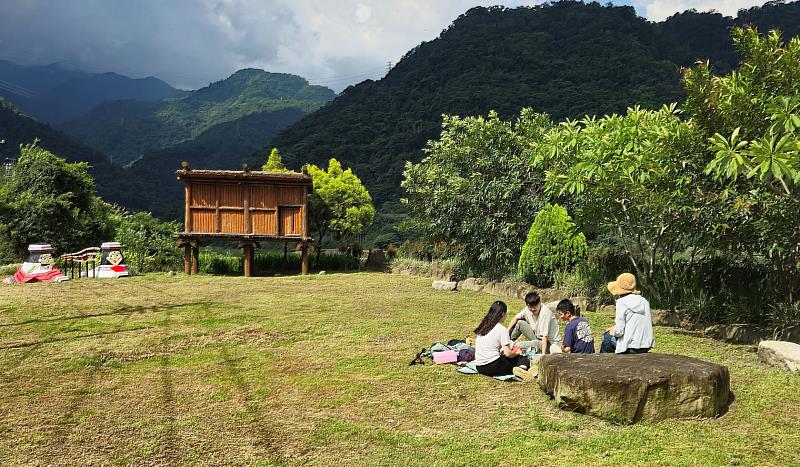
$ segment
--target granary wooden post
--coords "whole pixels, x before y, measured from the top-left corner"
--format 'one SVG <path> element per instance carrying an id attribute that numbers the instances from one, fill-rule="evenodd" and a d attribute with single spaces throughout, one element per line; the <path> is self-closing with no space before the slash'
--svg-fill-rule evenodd
<path id="1" fill-rule="evenodd" d="M 199 241 L 191 243 L 191 253 L 192 257 L 191 274 L 199 274 Z"/>
<path id="2" fill-rule="evenodd" d="M 184 273 L 188 275 L 192 273 L 192 246 L 187 242 L 183 244 L 184 252 Z"/>
<path id="3" fill-rule="evenodd" d="M 302 242 L 301 247 L 301 275 L 308 275 L 308 250 L 309 250 L 308 246 L 308 242 Z"/>
<path id="4" fill-rule="evenodd" d="M 241 245 L 243 251 L 244 277 L 251 277 L 253 272 L 254 252 L 254 244 L 250 243 L 244 243 Z"/>

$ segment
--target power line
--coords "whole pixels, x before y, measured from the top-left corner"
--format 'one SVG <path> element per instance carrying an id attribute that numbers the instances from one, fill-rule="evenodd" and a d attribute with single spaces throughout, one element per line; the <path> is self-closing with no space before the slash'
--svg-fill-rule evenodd
<path id="1" fill-rule="evenodd" d="M 4 89 L 14 94 L 15 94 L 32 99 L 39 97 L 37 93 L 20 85 L 2 80 L 0 80 L 0 88 Z"/>

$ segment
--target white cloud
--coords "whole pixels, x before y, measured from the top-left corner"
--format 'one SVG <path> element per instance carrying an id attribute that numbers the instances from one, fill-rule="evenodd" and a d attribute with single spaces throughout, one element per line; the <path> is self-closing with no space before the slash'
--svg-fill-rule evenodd
<path id="1" fill-rule="evenodd" d="M 676 13 L 691 9 L 695 9 L 702 12 L 714 10 L 726 16 L 736 16 L 738 10 L 763 5 L 767 0 L 640 0 L 637 2 L 641 7 L 640 12 L 651 21 L 661 21 Z"/>
<path id="2" fill-rule="evenodd" d="M 359 23 L 363 23 L 367 22 L 370 18 L 371 14 L 371 9 L 367 5 L 360 4 L 356 7 L 355 14 L 356 19 Z"/>

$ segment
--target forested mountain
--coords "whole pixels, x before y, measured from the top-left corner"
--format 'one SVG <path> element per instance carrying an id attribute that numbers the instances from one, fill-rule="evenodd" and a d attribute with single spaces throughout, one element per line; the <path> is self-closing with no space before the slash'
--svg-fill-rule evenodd
<path id="1" fill-rule="evenodd" d="M 164 218 L 179 219 L 183 202 L 181 185 L 175 181 L 175 171 L 180 168 L 180 163 L 185 160 L 196 168 L 240 168 L 245 159 L 267 143 L 282 128 L 302 117 L 305 113 L 296 107 L 270 112 L 253 113 L 231 122 L 221 123 L 207 130 L 194 139 L 168 148 L 149 153 L 130 167 L 125 168 L 112 164 L 104 154 L 83 144 L 72 137 L 44 123 L 39 122 L 25 115 L 0 98 L 0 140 L 6 141 L 0 147 L 0 163 L 7 158 L 16 159 L 19 154 L 19 144 L 28 144 L 39 138 L 40 145 L 70 162 L 87 162 L 91 167 L 91 173 L 95 177 L 98 192 L 105 200 L 116 203 L 130 210 L 148 210 Z"/>
<path id="2" fill-rule="evenodd" d="M 57 123 L 77 117 L 102 102 L 121 99 L 156 100 L 178 95 L 183 92 L 154 77 L 134 79 L 112 73 L 93 74 L 55 64 L 43 66 L 21 66 L 0 59 L 0 96 L 28 115 L 45 122 Z"/>
<path id="3" fill-rule="evenodd" d="M 125 164 L 135 160 L 147 153 L 154 152 L 197 137 L 214 126 L 234 121 L 250 114 L 278 111 L 288 109 L 297 109 L 301 114 L 289 112 L 299 117 L 320 107 L 335 97 L 335 93 L 328 88 L 310 85 L 305 79 L 295 75 L 272 73 L 254 69 L 244 69 L 238 71 L 228 78 L 182 96 L 154 102 L 145 102 L 132 100 L 109 102 L 100 105 L 81 117 L 63 124 L 61 128 L 109 155 L 115 163 Z M 278 128 L 263 128 L 264 133 L 273 133 L 292 121 L 278 119 L 282 126 Z"/>
<path id="4" fill-rule="evenodd" d="M 657 24 L 636 16 L 633 8 L 565 1 L 529 8 L 475 7 L 459 17 L 436 39 L 422 44 L 407 53 L 385 78 L 377 82 L 369 80 L 348 88 L 333 102 L 282 131 L 255 159 L 262 163 L 271 147 L 278 147 L 291 168 L 309 162 L 319 164 L 334 156 L 345 165 L 354 168 L 378 203 L 399 198 L 402 168 L 406 160 L 419 161 L 426 141 L 439 135 L 442 114 L 480 115 L 496 109 L 506 119 L 526 105 L 560 119 L 619 112 L 632 105 L 651 107 L 683 99 L 679 68 L 708 57 L 719 72 L 731 69 L 739 59 L 731 44 L 729 28 L 735 24 L 752 23 L 764 31 L 777 26 L 788 36 L 800 34 L 800 4 L 770 3 L 763 7 L 742 11 L 736 19 L 713 13 L 684 12 Z"/>
<path id="5" fill-rule="evenodd" d="M 223 168 L 228 169 L 239 169 L 247 157 L 269 142 L 279 130 L 298 120 L 304 116 L 304 112 L 297 108 L 288 108 L 272 112 L 263 112 L 250 114 L 234 121 L 222 123 L 210 128 L 194 139 L 177 145 L 149 153 L 125 169 L 127 177 L 136 181 L 140 188 L 128 194 L 122 202 L 126 207 L 136 210 L 148 210 L 163 218 L 180 219 L 183 214 L 183 187 L 175 180 L 175 171 L 179 169 L 182 161 L 188 161 L 192 167 L 207 169 Z M 260 170 L 258 166 L 252 170 Z"/>
<path id="6" fill-rule="evenodd" d="M 0 162 L 7 158 L 14 159 L 19 158 L 19 145 L 31 143 L 38 139 L 40 146 L 56 154 L 70 162 L 87 162 L 91 167 L 91 172 L 97 182 L 98 193 L 105 199 L 113 202 L 124 203 L 131 193 L 138 191 L 141 186 L 137 181 L 128 177 L 126 172 L 123 168 L 112 165 L 104 154 L 86 146 L 80 142 L 47 124 L 35 120 L 25 115 L 11 105 L 0 98 L 0 140 L 5 141 L 0 147 Z"/>

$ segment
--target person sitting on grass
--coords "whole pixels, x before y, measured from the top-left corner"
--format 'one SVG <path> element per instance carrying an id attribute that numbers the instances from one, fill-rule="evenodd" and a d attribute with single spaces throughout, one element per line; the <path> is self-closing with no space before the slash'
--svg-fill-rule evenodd
<path id="1" fill-rule="evenodd" d="M 541 298 L 537 292 L 529 292 L 525 297 L 526 306 L 509 323 L 508 329 L 511 339 L 516 341 L 522 334 L 527 340 L 518 344 L 523 347 L 529 347 L 537 353 L 561 353 L 561 340 L 558 323 L 552 311 L 545 305 L 541 303 Z"/>
<path id="2" fill-rule="evenodd" d="M 595 352 L 593 335 L 587 319 L 579 316 L 575 306 L 569 299 L 563 299 L 558 304 L 556 309 L 559 314 L 560 319 L 567 322 L 564 331 L 562 350 L 565 353 L 585 353 L 590 354 Z"/>
<path id="3" fill-rule="evenodd" d="M 502 324 L 507 312 L 507 305 L 501 301 L 495 301 L 490 308 L 480 324 L 475 330 L 476 337 L 475 346 L 475 366 L 478 373 L 489 376 L 501 376 L 514 374 L 525 380 L 533 379 L 528 369 L 530 365 L 529 360 L 521 349 L 512 349 L 512 343 L 507 330 Z"/>
<path id="4" fill-rule="evenodd" d="M 636 289 L 636 279 L 634 275 L 629 273 L 624 273 L 619 275 L 616 281 L 608 283 L 608 290 L 614 295 L 620 295 L 616 302 L 615 324 L 607 329 L 604 334 L 600 352 L 605 353 L 630 354 L 648 352 L 654 343 L 651 314 L 649 302 Z"/>

